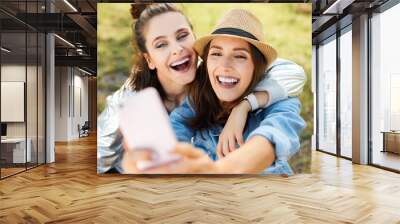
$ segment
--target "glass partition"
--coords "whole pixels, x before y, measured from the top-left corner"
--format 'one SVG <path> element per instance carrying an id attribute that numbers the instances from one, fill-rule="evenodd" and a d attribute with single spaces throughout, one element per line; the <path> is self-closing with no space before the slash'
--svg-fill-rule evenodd
<path id="1" fill-rule="evenodd" d="M 44 34 L 18 19 L 29 13 L 44 13 L 43 9 L 44 1 L 0 1 L 0 7 L 6 11 L 0 11 L 0 43 L 1 49 L 0 66 L 1 96 L 0 115 L 1 121 L 2 137 L 0 147 L 0 178 L 4 178 L 11 175 L 21 172 L 45 162 L 45 61 L 46 57 L 45 46 L 46 42 Z"/>
<path id="2" fill-rule="evenodd" d="M 1 104 L 0 108 L 1 112 L 1 124 L 6 127 L 2 134 L 1 145 L 1 172 L 2 178 L 26 170 L 26 162 L 31 156 L 31 151 L 27 151 L 26 130 L 26 82 L 27 68 L 26 64 L 27 58 L 27 47 L 26 49 L 27 36 L 25 31 L 19 32 L 2 32 L 1 37 L 2 54 L 1 59 Z"/>

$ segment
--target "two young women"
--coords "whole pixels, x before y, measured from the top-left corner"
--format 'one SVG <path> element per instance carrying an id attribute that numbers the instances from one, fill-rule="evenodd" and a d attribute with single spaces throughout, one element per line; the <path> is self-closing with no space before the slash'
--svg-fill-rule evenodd
<path id="1" fill-rule="evenodd" d="M 298 133 L 305 124 L 299 115 L 300 105 L 297 99 L 280 100 L 300 93 L 305 79 L 304 71 L 294 63 L 284 60 L 275 60 L 276 52 L 263 42 L 261 23 L 251 14 L 242 10 L 234 10 L 223 19 L 214 35 L 199 39 L 195 45 L 195 49 L 204 60 L 197 69 L 197 54 L 193 49 L 195 38 L 189 21 L 175 6 L 168 4 L 153 4 L 145 8 L 139 15 L 135 25 L 135 38 L 142 57 L 133 68 L 132 75 L 121 89 L 107 99 L 107 107 L 99 117 L 98 144 L 98 172 L 102 173 L 114 169 L 119 172 L 134 172 L 135 168 L 134 159 L 130 156 L 125 156 L 124 163 L 121 163 L 123 156 L 122 137 L 118 130 L 118 121 L 117 110 L 123 103 L 125 97 L 133 94 L 137 91 L 150 86 L 157 88 L 168 111 L 172 111 L 171 120 L 179 140 L 189 142 L 193 139 L 194 146 L 203 149 L 207 154 L 189 145 L 179 145 L 176 151 L 184 156 L 183 161 L 160 168 L 153 172 L 170 172 L 237 173 L 260 172 L 274 164 L 268 172 L 292 174 L 285 160 L 299 148 Z M 251 24 L 237 24 L 235 29 L 226 29 L 235 26 L 238 16 Z M 254 111 L 258 104 L 266 107 L 247 115 L 252 106 Z M 133 14 L 137 14 L 137 4 L 132 7 Z M 244 136 L 246 141 L 241 140 L 244 129 Z M 256 92 L 257 98 L 249 93 Z M 216 163 L 210 159 L 215 159 L 220 158 Z M 242 146 L 236 149 L 237 143 Z"/>

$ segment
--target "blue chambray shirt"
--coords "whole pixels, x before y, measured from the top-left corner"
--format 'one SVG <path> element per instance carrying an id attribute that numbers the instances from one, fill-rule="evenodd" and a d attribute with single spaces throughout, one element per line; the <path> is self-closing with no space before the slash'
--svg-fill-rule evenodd
<path id="1" fill-rule="evenodd" d="M 254 112 L 249 113 L 246 126 L 242 137 L 247 141 L 253 136 L 259 135 L 265 138 L 274 145 L 276 158 L 273 164 L 262 172 L 262 174 L 282 174 L 293 175 L 293 171 L 288 163 L 288 159 L 300 149 L 299 133 L 305 128 L 305 121 L 300 117 L 301 103 L 297 97 L 293 97 L 275 103 L 266 108 L 259 109 Z M 195 112 L 189 103 L 187 97 L 182 104 L 171 113 L 170 118 L 171 122 L 176 134 L 177 139 L 180 141 L 191 143 L 196 147 L 202 149 L 214 161 L 218 159 L 216 152 L 217 145 L 219 136 L 224 127 L 217 125 L 200 131 L 191 129 L 186 122 L 187 118 L 195 117 Z"/>

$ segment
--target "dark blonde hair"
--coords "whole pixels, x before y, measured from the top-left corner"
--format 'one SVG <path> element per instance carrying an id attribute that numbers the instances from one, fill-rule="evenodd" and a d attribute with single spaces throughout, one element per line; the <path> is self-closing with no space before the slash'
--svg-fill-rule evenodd
<path id="1" fill-rule="evenodd" d="M 143 89 L 147 87 L 153 87 L 157 89 L 162 99 L 164 100 L 166 96 L 165 92 L 157 76 L 156 70 L 152 70 L 149 68 L 143 53 L 148 53 L 145 45 L 146 39 L 144 34 L 144 30 L 150 20 L 156 16 L 169 12 L 177 12 L 182 14 L 186 19 L 192 29 L 192 26 L 187 18 L 182 11 L 177 8 L 174 4 L 166 3 L 151 4 L 141 3 L 135 3 L 131 5 L 131 15 L 135 23 L 133 30 L 132 47 L 138 51 L 138 54 L 134 55 L 133 60 L 134 62 L 131 71 L 131 73 L 125 84 L 130 89 L 138 91 Z"/>
<path id="2" fill-rule="evenodd" d="M 226 122 L 232 108 L 238 104 L 243 98 L 249 94 L 262 79 L 267 66 L 267 62 L 262 53 L 257 48 L 250 44 L 250 51 L 254 66 L 253 76 L 251 81 L 245 92 L 238 99 L 231 103 L 229 107 L 222 107 L 220 101 L 212 88 L 209 78 L 207 67 L 207 57 L 210 47 L 210 43 L 205 47 L 204 54 L 204 60 L 197 70 L 195 80 L 188 86 L 188 91 L 190 103 L 193 107 L 196 113 L 195 117 L 191 118 L 187 122 L 192 129 L 199 130 L 211 127 L 214 125 L 224 125 Z"/>

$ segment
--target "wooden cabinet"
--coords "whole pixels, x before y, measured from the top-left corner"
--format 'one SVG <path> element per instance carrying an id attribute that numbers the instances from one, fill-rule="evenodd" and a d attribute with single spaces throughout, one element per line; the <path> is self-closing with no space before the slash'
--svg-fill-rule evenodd
<path id="1" fill-rule="evenodd" d="M 383 134 L 383 152 L 390 152 L 398 154 L 400 154 L 400 132 L 382 132 Z"/>

